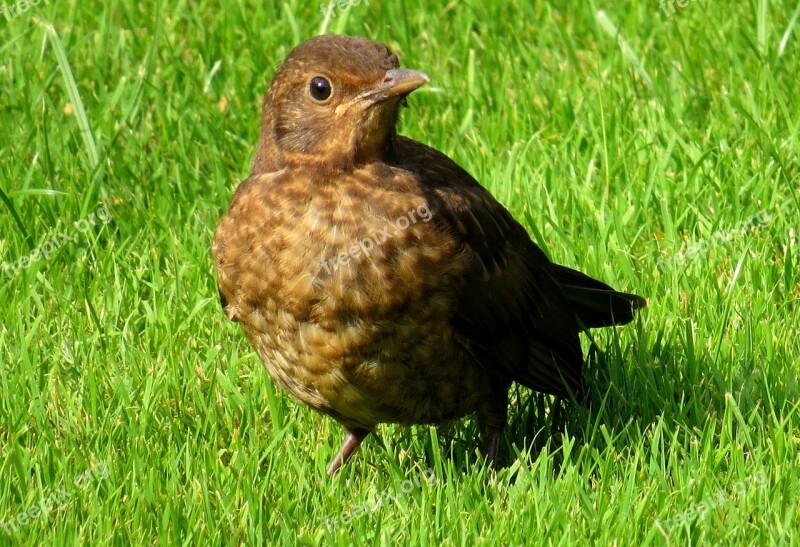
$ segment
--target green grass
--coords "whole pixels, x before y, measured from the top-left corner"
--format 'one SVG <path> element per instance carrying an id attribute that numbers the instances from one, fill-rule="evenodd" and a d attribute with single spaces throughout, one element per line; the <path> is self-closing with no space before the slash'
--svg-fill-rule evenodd
<path id="1" fill-rule="evenodd" d="M 56 239 L 52 254 L 10 276 L 0 273 L 0 525 L 48 498 L 54 507 L 9 535 L 0 527 L 0 544 L 65 545 L 418 544 L 422 545 L 527 544 L 792 544 L 800 517 L 800 271 L 798 265 L 800 113 L 800 9 L 787 0 L 728 3 L 697 0 L 667 17 L 655 0 L 624 2 L 450 2 L 365 0 L 328 21 L 328 31 L 364 35 L 391 45 L 405 66 L 426 70 L 433 83 L 411 96 L 401 131 L 451 155 L 504 202 L 553 258 L 649 298 L 650 305 L 633 325 L 595 334 L 588 373 L 597 405 L 590 411 L 515 389 L 502 470 L 495 474 L 482 463 L 472 419 L 444 428 L 382 426 L 340 475 L 328 479 L 323 470 L 342 440 L 341 428 L 277 391 L 237 325 L 226 322 L 218 304 L 210 247 L 213 230 L 248 167 L 257 139 L 261 98 L 277 64 L 298 41 L 318 33 L 324 23 L 318 2 L 82 2 L 59 0 L 29 8 L 11 21 L 0 15 L 0 261 L 11 263 Z M 348 516 L 383 494 L 397 499 L 355 519 Z M 110 221 L 74 225 L 105 204 Z M 766 221 L 738 234 L 736 224 L 760 214 Z M 63 487 L 68 494 L 54 503 L 50 495 Z M 61 231 L 76 239 L 59 244 Z"/>

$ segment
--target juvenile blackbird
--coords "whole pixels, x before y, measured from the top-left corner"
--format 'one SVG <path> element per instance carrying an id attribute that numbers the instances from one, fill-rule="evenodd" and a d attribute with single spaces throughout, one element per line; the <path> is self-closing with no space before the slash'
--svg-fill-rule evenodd
<path id="1" fill-rule="evenodd" d="M 581 330 L 628 323 L 646 301 L 638 296 L 619 292 L 583 273 L 552 263 L 505 208 L 471 176 L 444 153 L 396 134 L 399 107 L 407 95 L 430 80 L 422 71 L 400 69 L 397 57 L 385 46 L 357 37 L 317 36 L 298 45 L 280 65 L 264 98 L 260 140 L 248 179 L 238 186 L 228 211 L 216 229 L 213 246 L 222 306 L 229 319 L 239 322 L 275 382 L 300 401 L 344 424 L 345 442 L 327 469 L 330 475 L 349 459 L 365 436 L 379 423 L 434 424 L 477 413 L 489 461 L 494 462 L 507 417 L 507 394 L 512 381 L 545 393 L 581 400 L 583 396 Z"/>

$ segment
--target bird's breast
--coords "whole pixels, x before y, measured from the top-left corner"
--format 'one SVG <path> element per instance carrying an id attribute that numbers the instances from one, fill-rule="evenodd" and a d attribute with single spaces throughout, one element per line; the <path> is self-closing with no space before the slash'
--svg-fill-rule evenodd
<path id="1" fill-rule="evenodd" d="M 273 184 L 259 190 L 255 185 L 244 189 L 247 194 L 238 195 L 217 231 L 215 246 L 221 291 L 228 304 L 228 313 L 240 321 L 273 378 L 300 400 L 350 422 L 365 425 L 394 417 L 395 421 L 427 421 L 424 415 L 402 418 L 393 397 L 387 394 L 385 385 L 412 392 L 428 393 L 436 370 L 429 365 L 444 359 L 457 367 L 463 358 L 450 325 L 457 286 L 463 271 L 458 245 L 437 225 L 435 215 L 422 194 L 390 184 L 373 185 L 351 176 L 334 184 Z M 450 396 L 421 397 L 435 405 L 445 397 L 458 401 L 458 386 L 451 381 L 438 384 L 455 392 Z M 369 392 L 382 385 L 383 404 Z M 437 418 L 445 417 L 418 408 L 417 412 Z"/>

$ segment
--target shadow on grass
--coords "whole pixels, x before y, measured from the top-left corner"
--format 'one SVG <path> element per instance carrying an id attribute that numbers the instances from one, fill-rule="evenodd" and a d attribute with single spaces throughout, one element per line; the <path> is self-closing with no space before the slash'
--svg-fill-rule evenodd
<path id="1" fill-rule="evenodd" d="M 713 366 L 710 358 L 699 353 L 692 340 L 677 333 L 658 332 L 653 343 L 645 343 L 640 324 L 633 344 L 622 348 L 614 330 L 591 340 L 585 359 L 584 375 L 592 400 L 586 407 L 514 384 L 509 392 L 509 425 L 499 455 L 499 468 L 509 467 L 524 452 L 531 464 L 545 452 L 552 458 L 556 474 L 562 464 L 564 439 L 576 447 L 588 446 L 602 453 L 613 441 L 617 450 L 626 445 L 635 451 L 646 430 L 661 422 L 688 437 L 706 428 L 710 419 L 721 423 L 733 400 L 748 422 L 769 406 L 779 418 L 796 412 L 800 393 L 797 381 L 788 375 L 781 378 L 765 378 L 754 365 L 743 363 L 735 369 L 721 370 Z M 434 443 L 425 432 L 429 426 L 398 427 L 391 433 L 397 449 L 409 452 L 418 451 L 419 437 L 424 437 L 425 465 L 434 465 L 439 455 L 463 473 L 469 473 L 485 464 L 482 452 L 483 442 L 474 416 L 437 427 Z M 766 428 L 770 425 L 759 420 L 759 427 Z M 678 341 L 670 346 L 664 340 Z M 731 386 L 736 387 L 732 397 Z"/>

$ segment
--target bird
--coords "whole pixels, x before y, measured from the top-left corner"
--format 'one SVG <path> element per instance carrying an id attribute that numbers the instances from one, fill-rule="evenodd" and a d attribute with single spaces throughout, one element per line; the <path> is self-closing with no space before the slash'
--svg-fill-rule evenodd
<path id="1" fill-rule="evenodd" d="M 647 303 L 646 298 L 621 291 L 574 269 L 552 262 L 502 204 L 451 158 L 429 146 L 398 134 L 398 119 L 408 95 L 431 80 L 424 71 L 401 68 L 397 56 L 385 45 L 357 36 L 321 35 L 302 41 L 280 63 L 264 97 L 259 139 L 248 177 L 239 184 L 214 233 L 212 248 L 221 305 L 227 318 L 239 324 L 273 381 L 297 400 L 338 421 L 345 428 L 345 439 L 326 471 L 335 474 L 380 423 L 439 425 L 471 415 L 477 417 L 486 460 L 494 467 L 507 420 L 508 392 L 514 382 L 536 391 L 586 403 L 580 333 L 588 329 L 628 324 Z"/>

